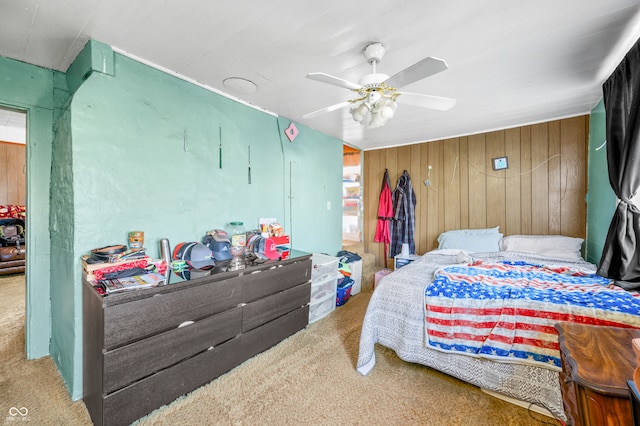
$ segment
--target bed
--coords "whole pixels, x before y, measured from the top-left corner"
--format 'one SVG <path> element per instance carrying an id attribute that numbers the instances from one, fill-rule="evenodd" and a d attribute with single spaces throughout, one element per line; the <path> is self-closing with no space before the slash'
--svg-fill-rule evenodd
<path id="1" fill-rule="evenodd" d="M 566 239 L 562 241 L 578 247 L 570 257 L 558 252 L 557 240 L 547 239 L 543 255 L 527 248 L 532 244 L 531 236 L 515 237 L 512 245 L 503 243 L 502 235 L 491 235 L 491 251 L 476 251 L 488 246 L 469 247 L 471 240 L 467 239 L 464 249 L 454 248 L 441 243 L 441 249 L 427 253 L 408 265 L 384 277 L 372 295 L 363 321 L 357 366 L 358 372 L 367 376 L 375 366 L 375 344 L 393 349 L 401 359 L 430 367 L 492 392 L 542 407 L 562 421 L 566 421 L 559 382 L 560 361 L 554 324 L 559 321 L 571 321 L 627 327 L 640 327 L 640 296 L 614 286 L 595 274 L 595 266 L 583 260 L 579 255 L 580 239 Z M 523 340 L 527 343 L 526 329 L 524 338 L 513 330 L 519 326 L 506 325 L 511 342 L 490 342 L 494 337 L 483 335 L 484 331 L 499 328 L 494 325 L 467 327 L 466 321 L 483 321 L 477 318 L 442 317 L 442 306 L 448 307 L 449 313 L 473 310 L 467 303 L 476 303 L 476 307 L 497 307 L 503 313 L 513 305 L 516 292 L 497 282 L 498 292 L 508 292 L 500 302 L 488 298 L 486 291 L 480 291 L 480 300 L 470 302 L 466 299 L 470 289 L 485 285 L 484 280 L 496 278 L 495 268 L 524 268 L 523 277 L 516 284 L 526 288 L 519 303 L 526 303 L 538 331 L 543 329 L 541 352 L 519 345 Z M 528 284 L 538 280 L 537 276 L 529 280 L 528 274 L 559 274 L 559 281 L 537 283 L 546 293 L 554 296 L 567 293 L 569 298 L 582 298 L 581 306 L 570 308 L 571 302 L 552 303 L 554 312 L 544 320 L 538 317 L 538 303 L 549 304 L 549 300 L 538 300 L 530 294 Z M 584 298 L 599 299 L 610 292 L 624 299 L 625 308 L 595 306 Z M 449 296 L 443 289 L 466 287 L 467 294 Z M 482 276 L 475 283 L 473 277 L 478 267 L 494 278 Z M 590 285 L 582 279 L 596 279 L 594 292 L 584 290 Z M 469 268 L 471 276 L 459 277 L 461 267 Z M 539 237 L 533 244 L 539 249 Z M 505 338 L 503 329 L 498 338 Z"/>

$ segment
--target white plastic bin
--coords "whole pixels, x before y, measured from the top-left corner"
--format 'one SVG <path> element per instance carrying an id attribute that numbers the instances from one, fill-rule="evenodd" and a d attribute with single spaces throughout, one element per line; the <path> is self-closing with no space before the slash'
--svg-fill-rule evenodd
<path id="1" fill-rule="evenodd" d="M 311 298 L 309 308 L 309 323 L 314 322 L 324 317 L 336 309 L 337 279 L 343 276 L 338 272 L 339 263 L 339 258 L 317 253 L 312 253 L 312 260 L 311 285 Z"/>
<path id="2" fill-rule="evenodd" d="M 312 253 L 312 272 L 311 274 L 312 286 L 314 281 L 319 281 L 324 280 L 326 276 L 335 276 L 338 271 L 339 259 L 335 257 L 317 253 Z"/>
<path id="3" fill-rule="evenodd" d="M 330 295 L 335 295 L 337 290 L 337 280 L 335 276 L 327 276 L 325 279 L 316 283 L 312 283 L 311 290 L 310 304 L 317 301 L 326 299 Z"/>
<path id="4" fill-rule="evenodd" d="M 362 260 L 357 260 L 359 261 L 349 262 L 348 264 L 350 268 L 351 272 L 351 276 L 350 277 L 354 282 L 352 286 L 351 293 L 352 296 L 357 294 L 361 291 L 362 273 Z"/>
<path id="5" fill-rule="evenodd" d="M 332 312 L 336 309 L 336 296 L 335 292 L 324 299 L 317 300 L 310 303 L 309 314 L 309 322 L 310 324 L 323 318 Z"/>

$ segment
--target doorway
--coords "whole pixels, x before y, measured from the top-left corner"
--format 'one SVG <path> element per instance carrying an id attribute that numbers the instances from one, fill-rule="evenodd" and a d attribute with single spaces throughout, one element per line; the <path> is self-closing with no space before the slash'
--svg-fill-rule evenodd
<path id="1" fill-rule="evenodd" d="M 26 263 L 25 248 L 27 187 L 26 182 L 26 160 L 27 114 L 22 111 L 5 108 L 0 108 L 0 325 L 4 334 L 8 333 L 2 341 L 25 340 L 26 292 Z"/>
<path id="2" fill-rule="evenodd" d="M 350 244 L 362 242 L 362 216 L 363 212 L 362 203 L 361 166 L 361 151 L 357 149 L 344 145 L 343 148 L 343 203 L 342 236 L 343 244 Z"/>
<path id="3" fill-rule="evenodd" d="M 0 205 L 15 205 L 24 206 L 26 203 L 26 113 L 22 111 L 0 108 Z"/>

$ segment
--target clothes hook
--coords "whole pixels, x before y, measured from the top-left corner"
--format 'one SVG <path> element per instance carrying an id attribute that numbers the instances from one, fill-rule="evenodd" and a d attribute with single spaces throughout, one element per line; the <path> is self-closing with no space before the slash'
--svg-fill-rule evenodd
<path id="1" fill-rule="evenodd" d="M 183 139 L 183 148 L 184 152 L 187 152 L 188 148 L 187 134 L 187 130 L 185 129 L 184 128 Z"/>
<path id="2" fill-rule="evenodd" d="M 424 182 L 425 186 L 429 187 L 430 185 L 430 175 L 432 168 L 432 166 L 430 165 L 428 165 L 427 170 L 427 177 L 425 181 Z"/>

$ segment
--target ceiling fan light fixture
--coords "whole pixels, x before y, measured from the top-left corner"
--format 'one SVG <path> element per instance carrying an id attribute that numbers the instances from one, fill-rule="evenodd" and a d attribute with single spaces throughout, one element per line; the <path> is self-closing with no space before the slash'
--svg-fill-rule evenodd
<path id="1" fill-rule="evenodd" d="M 385 125 L 389 119 L 393 118 L 393 117 L 397 108 L 397 104 L 394 100 L 386 98 L 382 98 L 375 104 L 371 110 L 370 121 L 361 123 L 369 128 L 374 128 L 381 127 Z"/>
<path id="2" fill-rule="evenodd" d="M 397 104 L 394 99 L 378 96 L 369 96 L 358 105 L 353 106 L 350 110 L 350 112 L 354 120 L 369 128 L 375 128 L 384 126 L 389 119 L 393 118 L 394 115 L 397 108 Z"/>
<path id="3" fill-rule="evenodd" d="M 393 118 L 395 111 L 397 108 L 397 103 L 390 99 L 381 99 L 376 106 L 379 114 L 385 121 Z"/>
<path id="4" fill-rule="evenodd" d="M 362 124 L 366 124 L 368 128 L 376 128 L 381 127 L 385 125 L 387 120 L 383 118 L 381 114 L 377 113 L 373 114 L 371 114 L 371 119 L 368 123 L 364 123 Z"/>
<path id="5" fill-rule="evenodd" d="M 363 102 L 359 105 L 351 108 L 350 112 L 354 120 L 361 123 L 365 123 L 369 121 L 370 109 L 369 105 Z"/>
<path id="6" fill-rule="evenodd" d="M 357 84 L 347 80 L 324 73 L 316 72 L 307 74 L 307 78 L 351 90 L 357 94 L 359 98 L 349 100 L 306 114 L 303 118 L 309 118 L 347 106 L 352 105 L 349 111 L 355 121 L 370 128 L 380 127 L 395 116 L 398 101 L 421 107 L 439 110 L 449 110 L 455 103 L 455 99 L 404 92 L 397 90 L 403 86 L 408 85 L 432 75 L 446 70 L 448 67 L 444 60 L 428 56 L 390 77 L 386 74 L 378 73 L 376 67 L 384 55 L 385 49 L 381 43 L 370 43 L 364 50 L 364 56 L 372 67 L 372 72 L 361 77 Z"/>

